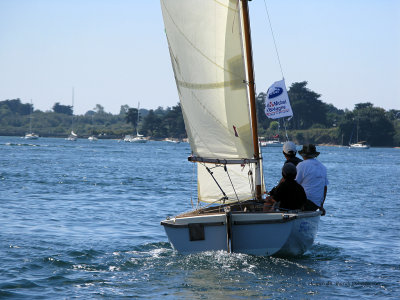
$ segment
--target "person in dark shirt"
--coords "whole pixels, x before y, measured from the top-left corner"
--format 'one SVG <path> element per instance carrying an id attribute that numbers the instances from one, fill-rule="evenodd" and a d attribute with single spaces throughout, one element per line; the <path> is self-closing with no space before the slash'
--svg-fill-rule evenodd
<path id="1" fill-rule="evenodd" d="M 264 211 L 272 210 L 276 207 L 287 210 L 298 210 L 302 209 L 306 202 L 307 198 L 304 190 L 302 186 L 295 181 L 297 173 L 296 166 L 292 163 L 285 163 L 282 169 L 282 180 L 270 196 L 266 200 L 264 207 Z"/>
<path id="2" fill-rule="evenodd" d="M 300 162 L 304 161 L 296 156 L 297 150 L 296 146 L 293 142 L 289 141 L 288 141 L 284 143 L 283 148 L 283 153 L 286 159 L 286 160 L 284 163 L 284 165 L 288 163 L 291 163 L 295 165 L 296 167 Z M 279 182 L 277 186 L 273 187 L 272 190 L 267 194 L 271 195 L 275 193 L 276 189 L 281 182 L 283 181 L 283 177 L 282 177 Z"/>

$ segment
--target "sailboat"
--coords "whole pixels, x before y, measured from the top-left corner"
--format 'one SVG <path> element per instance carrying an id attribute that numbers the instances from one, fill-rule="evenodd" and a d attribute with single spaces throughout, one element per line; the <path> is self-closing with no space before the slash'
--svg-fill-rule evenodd
<path id="1" fill-rule="evenodd" d="M 195 253 L 205 251 L 222 251 L 260 255 L 300 255 L 311 247 L 316 236 L 321 212 L 293 211 L 283 211 L 263 212 L 263 196 L 265 192 L 264 182 L 262 174 L 262 159 L 258 142 L 254 79 L 248 5 L 247 0 L 238 1 L 222 0 L 217 1 L 205 0 L 161 0 L 162 11 L 171 60 L 191 150 L 188 160 L 197 166 L 198 206 L 192 210 L 161 221 L 170 242 L 174 249 L 183 254 Z"/>
<path id="2" fill-rule="evenodd" d="M 359 141 L 358 133 L 359 129 L 359 118 L 357 119 L 356 138 L 357 143 L 351 143 L 353 132 L 352 133 L 350 137 L 349 146 L 350 149 L 369 149 L 370 147 L 370 145 L 365 141 Z"/>
<path id="3" fill-rule="evenodd" d="M 71 132 L 67 138 L 64 140 L 71 141 L 77 141 L 78 135 L 74 132 L 73 127 L 74 129 L 74 118 L 73 114 L 74 100 L 74 89 L 72 89 L 72 109 L 71 128 L 72 128 Z"/>
<path id="4" fill-rule="evenodd" d="M 92 118 L 91 122 L 92 121 L 92 132 L 91 136 L 88 137 L 88 140 L 92 142 L 97 141 L 98 139 L 94 134 L 94 130 L 93 126 L 94 127 L 93 123 L 94 125 L 93 118 L 93 114 L 91 118 Z"/>
<path id="5" fill-rule="evenodd" d="M 31 101 L 29 117 L 30 119 L 29 128 L 29 132 L 25 134 L 24 138 L 27 139 L 37 139 L 40 137 L 37 134 L 33 133 L 32 128 L 32 113 L 33 109 L 32 100 Z"/>
<path id="6" fill-rule="evenodd" d="M 282 147 L 283 145 L 283 144 L 280 140 L 279 131 L 277 132 L 279 133 L 274 136 L 272 136 L 272 139 L 266 140 L 264 140 L 260 141 L 260 146 L 263 147 Z"/>
<path id="7" fill-rule="evenodd" d="M 139 134 L 138 127 L 140 116 L 139 110 L 140 106 L 140 102 L 138 102 L 138 107 L 137 112 L 138 110 L 137 119 L 136 132 L 136 136 L 133 136 L 129 135 L 125 136 L 124 140 L 125 142 L 140 143 L 146 143 L 147 141 L 147 140 L 143 135 Z"/>

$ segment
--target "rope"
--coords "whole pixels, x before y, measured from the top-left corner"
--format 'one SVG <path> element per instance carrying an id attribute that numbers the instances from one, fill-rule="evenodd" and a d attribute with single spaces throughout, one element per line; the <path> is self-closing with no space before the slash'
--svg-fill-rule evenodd
<path id="1" fill-rule="evenodd" d="M 284 75 L 280 59 L 276 43 L 273 30 L 272 28 L 272 24 L 271 23 L 269 14 L 266 2 L 266 0 L 264 0 L 265 7 L 267 15 L 270 28 L 274 44 L 277 57 L 281 72 L 282 76 L 283 79 L 284 77 Z"/>
<path id="2" fill-rule="evenodd" d="M 249 182 L 250 189 L 252 192 L 254 200 L 256 196 L 255 194 L 255 191 L 253 179 L 253 170 L 251 164 L 249 164 L 248 178 Z"/>
<path id="3" fill-rule="evenodd" d="M 192 173 L 191 184 L 192 188 L 190 188 L 190 194 L 191 204 L 192 208 L 194 208 L 193 199 L 193 188 L 194 176 L 195 168 L 195 164 L 193 164 L 193 169 Z M 195 208 L 198 208 L 198 203 L 200 202 L 197 202 L 197 207 Z"/>
<path id="4" fill-rule="evenodd" d="M 284 119 L 284 123 L 283 121 L 285 131 L 286 141 L 290 141 L 289 140 L 287 132 L 287 121 L 288 120 Z"/>

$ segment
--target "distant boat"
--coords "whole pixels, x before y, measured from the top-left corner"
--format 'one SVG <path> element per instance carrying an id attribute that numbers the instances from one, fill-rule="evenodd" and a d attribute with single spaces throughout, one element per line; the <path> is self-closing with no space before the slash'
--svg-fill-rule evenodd
<path id="1" fill-rule="evenodd" d="M 32 132 L 32 109 L 33 111 L 32 99 L 31 101 L 29 117 L 30 119 L 29 128 L 29 132 L 25 134 L 24 138 L 27 139 L 31 140 L 36 139 L 40 138 L 39 137 L 38 135 Z"/>
<path id="2" fill-rule="evenodd" d="M 71 123 L 71 127 L 72 129 L 70 135 L 64 140 L 71 141 L 76 141 L 78 137 L 78 135 L 73 131 L 74 129 L 74 117 L 73 113 L 74 101 L 74 88 L 72 88 L 72 110 Z"/>
<path id="3" fill-rule="evenodd" d="M 146 143 L 147 141 L 147 139 L 142 135 L 138 134 L 135 136 L 129 135 L 125 135 L 124 139 L 123 140 L 124 142 L 139 143 Z"/>
<path id="4" fill-rule="evenodd" d="M 168 138 L 163 141 L 165 141 L 170 143 L 174 143 L 177 144 L 181 142 L 178 140 L 172 139 L 168 139 Z"/>
<path id="5" fill-rule="evenodd" d="M 30 139 L 30 140 L 34 139 L 38 139 L 39 137 L 37 134 L 33 133 L 28 133 L 26 134 L 25 134 L 24 138 L 26 139 Z"/>
<path id="6" fill-rule="evenodd" d="M 265 140 L 264 138 L 260 140 L 260 146 L 263 147 L 282 147 L 283 145 L 284 144 L 280 141 L 279 130 L 279 124 L 278 126 L 278 134 L 272 137 L 273 138 L 269 140 Z"/>
<path id="7" fill-rule="evenodd" d="M 353 134 L 353 131 L 350 137 L 349 146 L 350 149 L 369 149 L 370 147 L 370 145 L 365 141 L 360 141 L 358 140 L 359 122 L 359 117 L 357 120 L 356 138 L 357 142 L 355 143 L 351 143 L 352 138 Z"/>
<path id="8" fill-rule="evenodd" d="M 96 141 L 99 139 L 93 135 L 91 136 L 89 136 L 88 139 L 90 141 Z"/>
<path id="9" fill-rule="evenodd" d="M 139 101 L 138 103 L 138 107 L 137 111 L 138 111 L 137 117 L 136 132 L 136 136 L 126 135 L 124 139 L 125 142 L 138 143 L 146 143 L 147 141 L 147 140 L 143 135 L 139 134 L 138 130 L 138 126 L 140 115 L 139 111 L 140 103 Z"/>
<path id="10" fill-rule="evenodd" d="M 282 147 L 283 145 L 283 143 L 278 140 L 280 139 L 273 139 L 275 140 L 262 141 L 260 142 L 260 146 L 263 147 Z"/>
<path id="11" fill-rule="evenodd" d="M 197 209 L 164 219 L 161 223 L 173 248 L 179 252 L 185 254 L 207 251 L 222 251 L 260 255 L 301 255 L 312 246 L 317 232 L 321 211 L 289 211 L 283 210 L 268 212 L 263 210 L 264 202 L 262 196 L 265 191 L 262 173 L 262 159 L 258 142 L 254 76 L 247 1 L 213 0 L 191 1 L 162 0 L 161 5 L 170 56 L 191 149 L 191 155 L 188 160 L 197 165 L 197 186 L 198 204 Z M 182 186 L 181 192 L 188 186 Z"/>
<path id="12" fill-rule="evenodd" d="M 370 147 L 370 145 L 365 141 L 359 141 L 361 142 L 350 144 L 349 148 L 350 147 L 352 149 L 369 149 Z"/>
<path id="13" fill-rule="evenodd" d="M 71 131 L 70 135 L 64 140 L 72 141 L 76 141 L 78 137 L 76 133 L 73 132 L 75 131 Z"/>
<path id="14" fill-rule="evenodd" d="M 94 135 L 93 124 L 93 114 L 92 116 L 92 135 L 88 137 L 88 140 L 91 141 L 96 141 L 99 139 Z"/>

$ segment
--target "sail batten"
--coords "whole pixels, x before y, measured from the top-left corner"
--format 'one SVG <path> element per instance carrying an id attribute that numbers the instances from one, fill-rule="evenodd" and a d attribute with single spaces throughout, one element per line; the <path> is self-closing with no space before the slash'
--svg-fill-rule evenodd
<path id="1" fill-rule="evenodd" d="M 206 163 L 217 164 L 242 164 L 256 163 L 259 161 L 256 159 L 223 159 L 207 158 L 191 156 L 189 156 L 187 161 L 196 162 Z"/>

